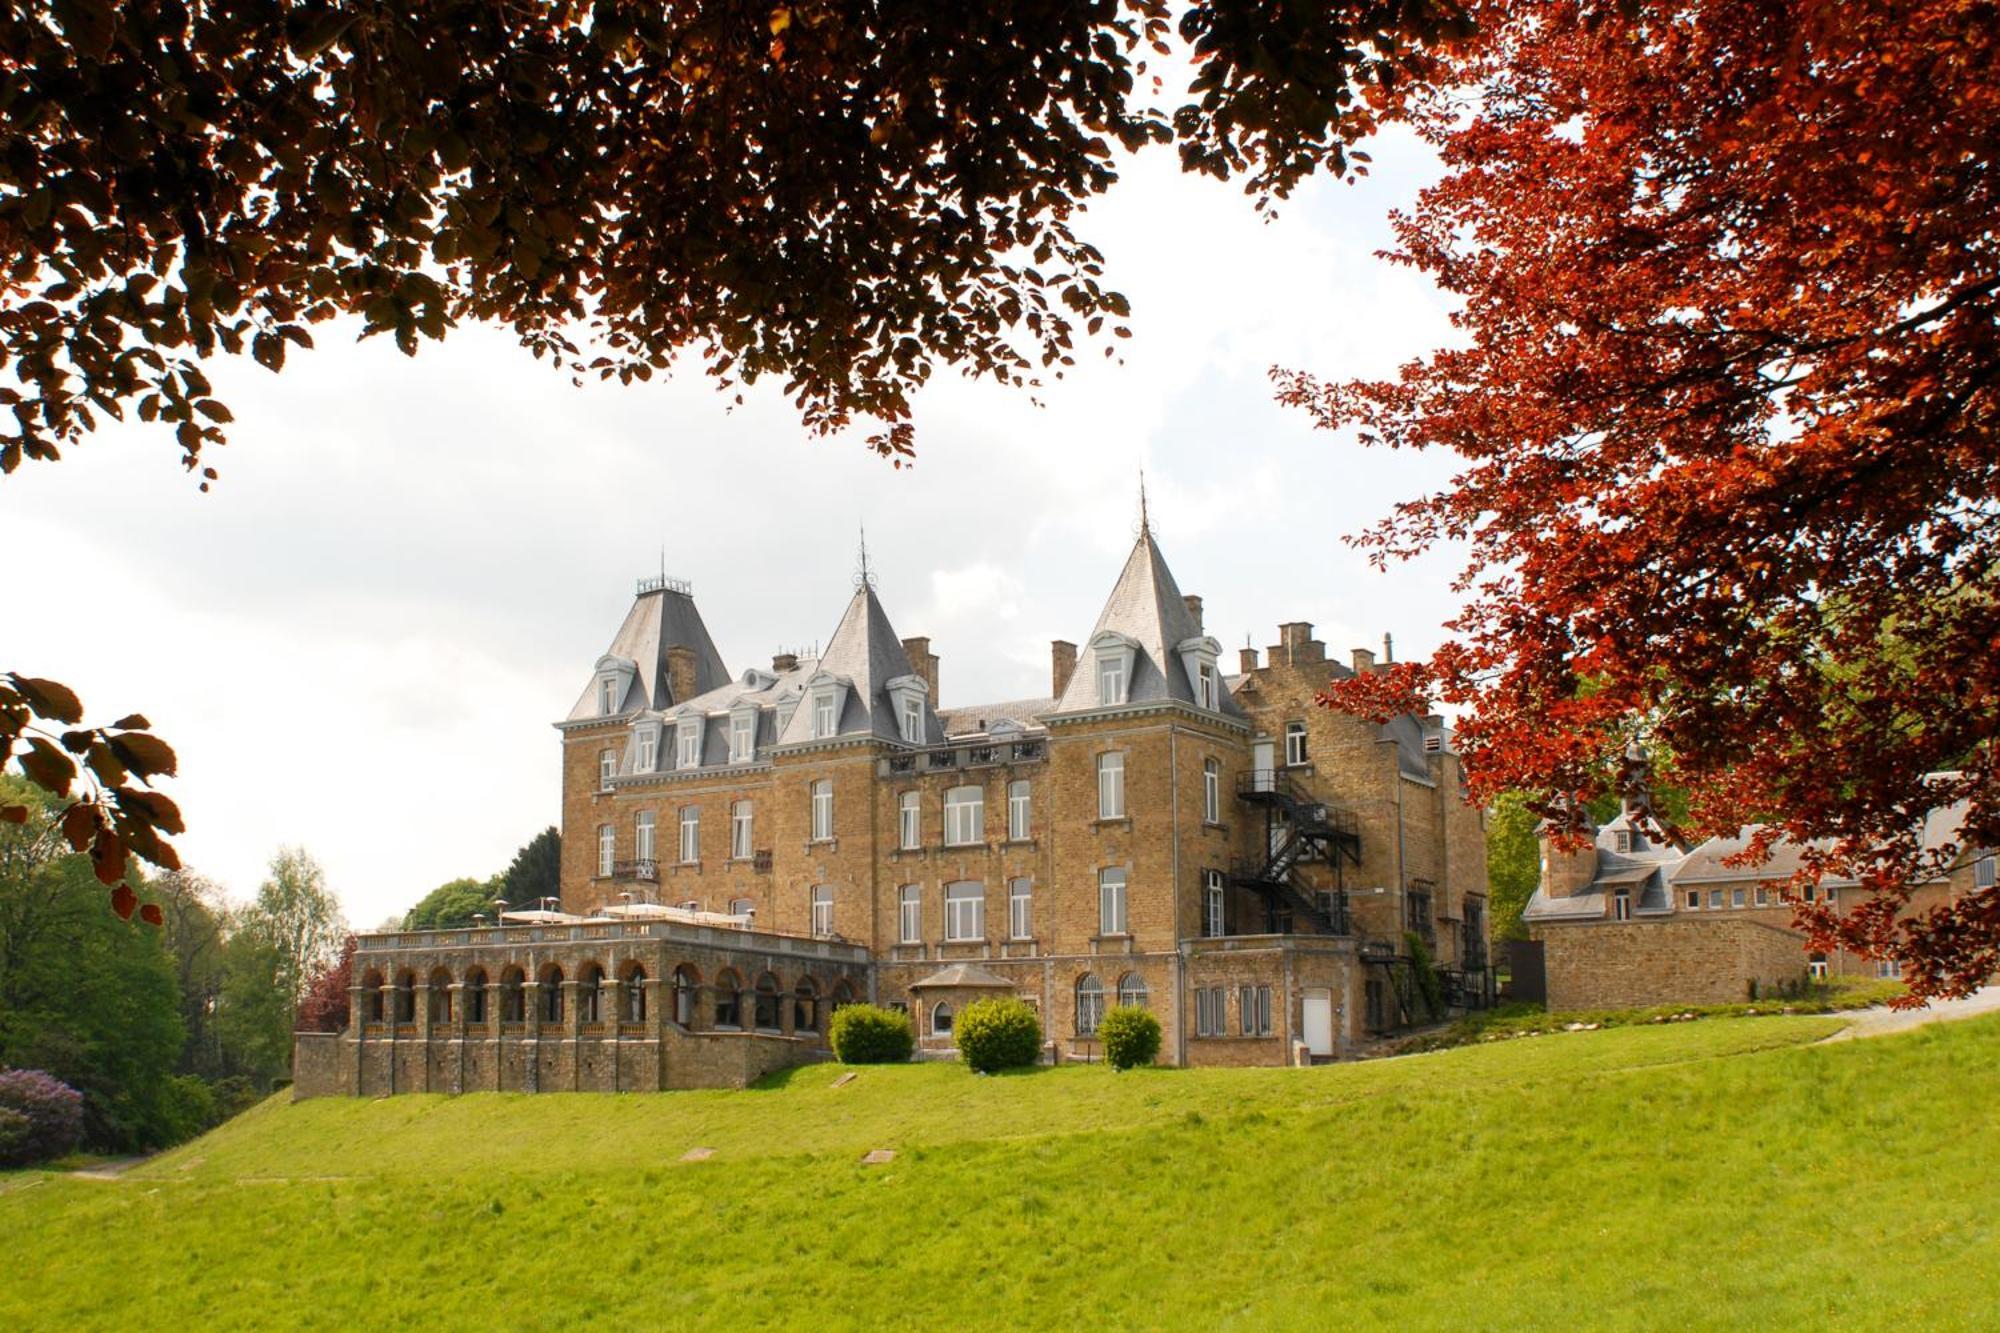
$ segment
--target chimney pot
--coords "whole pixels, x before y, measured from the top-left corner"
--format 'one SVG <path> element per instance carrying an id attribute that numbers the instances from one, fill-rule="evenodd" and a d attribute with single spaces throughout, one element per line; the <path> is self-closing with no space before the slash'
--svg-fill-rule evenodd
<path id="1" fill-rule="evenodd" d="M 910 660 L 914 673 L 925 681 L 933 708 L 939 702 L 938 657 L 929 651 L 930 639 L 926 636 L 913 636 L 902 641 L 906 654 Z"/>
<path id="2" fill-rule="evenodd" d="M 1076 644 L 1063 640 L 1054 640 L 1051 645 L 1052 653 L 1052 680 L 1053 694 L 1060 699 L 1074 674 L 1078 650 Z"/>
<path id="3" fill-rule="evenodd" d="M 772 668 L 774 673 L 782 674 L 796 669 L 798 665 L 798 657 L 796 653 L 788 652 L 782 652 L 774 655 L 772 659 Z"/>
<path id="4" fill-rule="evenodd" d="M 1244 675 L 1258 670 L 1258 650 L 1253 647 L 1245 647 L 1239 650 L 1239 669 Z"/>
<path id="5" fill-rule="evenodd" d="M 1375 654 L 1368 649 L 1356 648 L 1351 650 L 1352 669 L 1356 675 L 1369 674 L 1374 670 L 1375 662 Z"/>
<path id="6" fill-rule="evenodd" d="M 1197 595 L 1184 595 L 1184 603 L 1198 631 L 1204 631 L 1203 618 L 1203 599 Z"/>

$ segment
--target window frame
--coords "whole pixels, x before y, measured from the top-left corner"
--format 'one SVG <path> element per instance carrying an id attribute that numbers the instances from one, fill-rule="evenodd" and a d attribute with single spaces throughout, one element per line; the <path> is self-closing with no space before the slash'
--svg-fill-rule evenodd
<path id="1" fill-rule="evenodd" d="M 809 903 L 809 917 L 812 937 L 819 939 L 830 939 L 834 932 L 834 894 L 832 885 L 815 885 L 810 888 Z"/>
<path id="2" fill-rule="evenodd" d="M 731 715 L 729 758 L 733 764 L 754 761 L 756 745 L 757 713 L 739 711 Z"/>
<path id="3" fill-rule="evenodd" d="M 1095 1039 L 1105 1013 L 1103 984 L 1092 972 L 1085 972 L 1073 985 L 1074 1005 L 1074 1023 L 1076 1036 L 1080 1038 Z"/>
<path id="4" fill-rule="evenodd" d="M 608 878 L 615 872 L 615 826 L 609 822 L 599 825 L 598 834 L 598 878 Z"/>
<path id="5" fill-rule="evenodd" d="M 1032 939 L 1032 914 L 1033 880 L 1027 877 L 1017 877 L 1009 881 L 1009 940 L 1022 941 Z"/>
<path id="6" fill-rule="evenodd" d="M 811 739 L 829 739 L 837 734 L 839 722 L 836 700 L 832 691 L 815 691 L 811 703 Z"/>
<path id="7" fill-rule="evenodd" d="M 697 864 L 700 859 L 700 805 L 682 806 L 679 813 L 679 833 L 678 850 L 680 854 L 679 864 L 688 865 Z"/>
<path id="8" fill-rule="evenodd" d="M 831 778 L 815 779 L 810 786 L 810 836 L 813 843 L 826 843 L 834 840 L 833 784 Z"/>
<path id="9" fill-rule="evenodd" d="M 1209 757 L 1203 763 L 1203 821 L 1214 826 L 1220 824 L 1221 799 L 1220 764 L 1218 760 Z"/>
<path id="10" fill-rule="evenodd" d="M 923 940 L 922 913 L 922 890 L 920 884 L 906 884 L 899 887 L 899 943 L 908 945 L 921 944 Z"/>
<path id="11" fill-rule="evenodd" d="M 634 859 L 640 862 L 656 861 L 656 841 L 657 825 L 656 812 L 652 810 L 637 811 L 634 820 L 635 841 L 634 846 Z"/>
<path id="12" fill-rule="evenodd" d="M 904 698 L 900 716 L 902 738 L 907 744 L 920 745 L 924 743 L 925 737 L 923 701 L 919 697 L 912 696 Z"/>
<path id="13" fill-rule="evenodd" d="M 617 750 L 611 748 L 600 750 L 599 763 L 599 778 L 600 790 L 609 790 L 613 784 L 613 780 L 617 775 L 619 766 Z"/>
<path id="14" fill-rule="evenodd" d="M 1147 985 L 1143 976 L 1136 972 L 1128 972 L 1120 977 L 1116 989 L 1117 1000 L 1119 1007 L 1131 1007 L 1143 1009 L 1150 1009 L 1150 989 Z"/>
<path id="15" fill-rule="evenodd" d="M 1099 935 L 1106 938 L 1129 936 L 1129 873 L 1124 866 L 1101 867 L 1098 876 L 1100 914 Z"/>
<path id="16" fill-rule="evenodd" d="M 1202 870 L 1202 934 L 1204 938 L 1223 938 L 1226 934 L 1226 888 L 1223 873 L 1220 869 L 1209 868 Z"/>
<path id="17" fill-rule="evenodd" d="M 1098 802 L 1098 818 L 1100 822 L 1126 818 L 1125 753 L 1119 750 L 1102 752 L 1097 758 Z"/>
<path id="18" fill-rule="evenodd" d="M 899 850 L 919 850 L 922 844 L 921 823 L 921 793 L 916 790 L 909 790 L 899 794 Z"/>
<path id="19" fill-rule="evenodd" d="M 1300 720 L 1286 722 L 1284 734 L 1285 750 L 1285 766 L 1289 768 L 1302 767 L 1309 763 L 1308 731 L 1305 722 Z"/>
<path id="20" fill-rule="evenodd" d="M 1129 699 L 1129 684 L 1127 667 L 1122 655 L 1100 652 L 1097 657 L 1097 676 L 1098 698 L 1100 706 L 1113 706 L 1126 704 Z"/>
<path id="21" fill-rule="evenodd" d="M 740 799 L 731 805 L 731 860 L 748 860 L 754 858 L 754 805 L 750 799 Z"/>
<path id="22" fill-rule="evenodd" d="M 944 846 L 955 848 L 979 846 L 984 842 L 983 828 L 984 788 L 975 784 L 963 784 L 947 789 L 944 801 Z"/>
<path id="23" fill-rule="evenodd" d="M 1016 779 L 1009 782 L 1007 790 L 1008 830 L 1008 841 L 1021 842 L 1029 840 L 1032 836 L 1032 782 L 1027 779 Z"/>
<path id="24" fill-rule="evenodd" d="M 985 886 L 983 881 L 959 880 L 944 884 L 945 943 L 976 943 L 985 941 Z"/>
<path id="25" fill-rule="evenodd" d="M 703 729 L 700 720 L 691 723 L 683 722 L 676 727 L 676 769 L 693 769 L 701 766 L 702 756 Z"/>
<path id="26" fill-rule="evenodd" d="M 635 738 L 635 772 L 651 772 L 657 769 L 657 735 L 653 728 L 649 726 L 640 728 Z"/>

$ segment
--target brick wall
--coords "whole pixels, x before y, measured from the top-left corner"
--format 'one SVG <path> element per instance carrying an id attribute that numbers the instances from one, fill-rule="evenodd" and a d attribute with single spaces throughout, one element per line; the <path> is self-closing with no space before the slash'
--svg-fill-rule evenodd
<path id="1" fill-rule="evenodd" d="M 1806 965 L 1801 935 L 1757 921 L 1719 915 L 1705 919 L 1681 917 L 1622 922 L 1544 923 L 1531 929 L 1532 936 L 1544 942 L 1549 1007 L 1552 1011 L 1740 1002 L 1749 998 L 1753 981 L 1759 995 L 1772 994 L 1779 986 L 1804 980 Z"/>

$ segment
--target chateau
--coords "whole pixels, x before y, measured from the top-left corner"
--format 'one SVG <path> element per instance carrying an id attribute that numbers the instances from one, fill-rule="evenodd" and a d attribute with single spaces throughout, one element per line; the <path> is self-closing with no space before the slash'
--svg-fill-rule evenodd
<path id="1" fill-rule="evenodd" d="M 1893 978 L 1901 973 L 1897 962 L 1805 952 L 1805 936 L 1792 928 L 1793 906 L 1785 894 L 1801 863 L 1800 846 L 1781 840 L 1762 863 L 1741 867 L 1731 862 L 1748 848 L 1754 827 L 1733 838 L 1711 838 L 1687 852 L 1650 840 L 1641 823 L 1625 812 L 1609 822 L 1578 849 L 1565 850 L 1543 835 L 1540 883 L 1522 914 L 1533 942 L 1525 960 L 1517 951 L 1514 962 L 1517 994 L 1525 979 L 1532 999 L 1535 954 L 1550 1010 L 1735 1002 L 1777 993 L 1806 979 L 1840 974 Z M 1962 802 L 1930 811 L 1921 834 L 1926 851 L 1952 851 L 1945 870 L 1917 885 L 1900 915 L 1914 916 L 1995 884 L 1994 851 L 1961 846 L 1959 840 L 1965 809 Z M 1828 877 L 1804 894 L 1844 908 L 1868 891 L 1856 880 Z"/>
<path id="2" fill-rule="evenodd" d="M 513 910 L 495 927 L 363 936 L 355 961 L 354 1022 L 343 1035 L 300 1039 L 300 1093 L 736 1085 L 822 1050 L 826 1013 L 853 998 L 905 1008 L 925 1049 L 949 1051 L 955 1013 L 982 995 L 1016 994 L 1040 1010 L 1052 1060 L 1094 1059 L 1099 1019 L 1115 1004 L 1144 1004 L 1162 1020 L 1164 1063 L 1281 1064 L 1336 1057 L 1415 1020 L 1419 1001 L 1411 942 L 1438 966 L 1451 1005 L 1490 1003 L 1484 834 L 1441 718 L 1402 717 L 1382 726 L 1316 706 L 1313 695 L 1331 679 L 1378 669 L 1368 649 L 1334 663 L 1307 623 L 1286 623 L 1265 653 L 1243 648 L 1232 673 L 1145 522 L 1083 646 L 1055 641 L 1046 696 L 986 704 L 947 704 L 930 640 L 899 637 L 865 568 L 823 652 L 729 670 L 684 583 L 648 578 L 559 729 L 563 758 L 561 911 Z"/>

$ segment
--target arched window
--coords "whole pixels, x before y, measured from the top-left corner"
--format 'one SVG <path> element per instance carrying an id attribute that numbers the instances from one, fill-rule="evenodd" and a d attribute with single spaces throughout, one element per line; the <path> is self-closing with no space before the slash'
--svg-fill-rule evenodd
<path id="1" fill-rule="evenodd" d="M 487 974 L 483 969 L 475 966 L 467 971 L 462 990 L 465 1019 L 470 1024 L 484 1024 L 487 1020 Z"/>
<path id="2" fill-rule="evenodd" d="M 628 963 L 622 971 L 623 993 L 623 1021 L 629 1023 L 643 1023 L 647 1018 L 646 972 L 638 963 Z"/>
<path id="3" fill-rule="evenodd" d="M 453 1018 L 450 987 L 450 974 L 444 967 L 437 967 L 430 974 L 427 987 L 427 1009 L 429 1021 L 433 1024 L 449 1024 Z"/>
<path id="4" fill-rule="evenodd" d="M 841 979 L 834 987 L 830 1004 L 831 1012 L 838 1012 L 842 1007 L 856 1002 L 855 992 L 851 983 L 845 979 Z"/>
<path id="5" fill-rule="evenodd" d="M 782 1017 L 780 1004 L 781 1000 L 781 991 L 778 980 L 773 974 L 766 972 L 756 982 L 754 1024 L 758 1029 L 781 1030 Z"/>
<path id="6" fill-rule="evenodd" d="M 934 1036 L 951 1036 L 954 1014 L 949 1002 L 939 1001 L 934 1006 L 931 1013 L 931 1029 Z"/>
<path id="7" fill-rule="evenodd" d="M 718 975 L 715 991 L 715 1023 L 716 1027 L 741 1028 L 741 983 L 735 971 L 726 969 Z"/>
<path id="8" fill-rule="evenodd" d="M 699 972 L 689 964 L 682 964 L 676 968 L 673 977 L 674 999 L 673 1020 L 685 1028 L 693 1028 L 695 1024 L 698 989 L 700 982 Z"/>
<path id="9" fill-rule="evenodd" d="M 526 976 L 519 966 L 509 966 L 503 970 L 500 985 L 501 991 L 500 1002 L 502 1023 L 524 1023 L 526 1010 L 524 985 Z"/>
<path id="10" fill-rule="evenodd" d="M 819 1028 L 818 1015 L 819 1005 L 816 985 L 810 977 L 801 977 L 794 990 L 794 1030 L 798 1032 L 817 1032 Z"/>
<path id="11" fill-rule="evenodd" d="M 1085 1037 L 1094 1036 L 1102 1019 L 1104 1008 L 1104 987 L 1094 974 L 1086 973 L 1077 981 L 1075 990 L 1076 1006 L 1076 1035 Z"/>
<path id="12" fill-rule="evenodd" d="M 604 974 L 603 968 L 594 962 L 586 964 L 580 972 L 578 993 L 580 1020 L 585 1023 L 597 1023 L 602 1021 L 602 997 Z"/>
<path id="13" fill-rule="evenodd" d="M 1127 973 L 1119 979 L 1117 992 L 1119 1005 L 1128 1007 L 1147 1008 L 1149 995 L 1145 980 L 1138 973 Z"/>
<path id="14" fill-rule="evenodd" d="M 558 965 L 550 964 L 543 969 L 540 978 L 540 1016 L 544 1023 L 561 1023 L 564 1015 L 563 993 L 564 973 Z"/>
<path id="15" fill-rule="evenodd" d="M 413 972 L 405 971 L 397 979 L 395 990 L 395 1021 L 400 1024 L 414 1023 L 416 1015 L 415 980 Z"/>
<path id="16" fill-rule="evenodd" d="M 364 1022 L 380 1023 L 384 1021 L 383 975 L 377 970 L 371 969 L 363 977 L 364 1003 Z"/>

